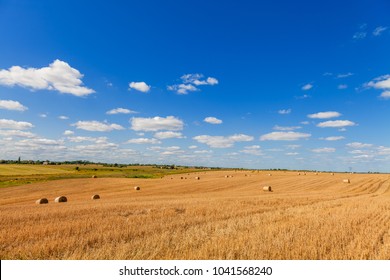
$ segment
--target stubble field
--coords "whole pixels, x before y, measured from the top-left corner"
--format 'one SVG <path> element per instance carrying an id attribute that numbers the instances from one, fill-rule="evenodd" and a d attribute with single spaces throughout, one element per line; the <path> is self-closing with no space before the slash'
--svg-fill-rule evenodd
<path id="1" fill-rule="evenodd" d="M 112 178 L 82 178 L 50 181 L 10 187 L 0 189 L 0 259 L 219 259 L 369 259 L 390 259 L 390 185 L 389 174 L 371 174 L 309 173 L 300 175 L 296 172 L 209 171 L 205 172 L 168 175 L 158 179 Z M 54 203 L 54 198 L 61 195 L 68 197 L 67 203 Z M 41 197 L 48 198 L 49 204 L 38 205 L 34 202 Z M 261 188 L 269 184 L 273 191 L 267 193 Z M 101 200 L 90 200 L 93 194 L 100 194 Z M 350 183 L 342 183 L 345 178 L 350 178 Z M 140 186 L 140 191 L 134 190 L 134 186 Z"/>

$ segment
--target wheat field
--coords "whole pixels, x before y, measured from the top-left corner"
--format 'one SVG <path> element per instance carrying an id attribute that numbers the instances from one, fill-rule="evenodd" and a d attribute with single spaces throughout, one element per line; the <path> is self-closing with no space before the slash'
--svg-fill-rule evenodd
<path id="1" fill-rule="evenodd" d="M 298 259 L 302 260 L 339 259 L 390 259 L 390 176 L 385 174 L 378 174 L 304 173 L 276 171 L 271 172 L 231 171 L 212 171 L 198 173 L 169 175 L 159 179 L 89 178 L 59 180 L 0 189 L 0 258 L 5 259 L 122 259 L 136 260 L 183 259 L 198 260 L 203 259 L 240 260 L 271 259 Z M 62 194 L 68 198 L 68 203 L 54 203 L 54 199 Z M 43 197 L 48 198 L 50 204 L 36 205 L 35 201 Z M 93 194 L 100 194 L 101 200 L 90 200 Z M 262 191 L 265 185 L 272 186 L 272 192 Z M 134 186 L 141 186 L 139 191 L 134 191 Z M 350 183 L 343 183 L 343 179 L 350 179 Z"/>

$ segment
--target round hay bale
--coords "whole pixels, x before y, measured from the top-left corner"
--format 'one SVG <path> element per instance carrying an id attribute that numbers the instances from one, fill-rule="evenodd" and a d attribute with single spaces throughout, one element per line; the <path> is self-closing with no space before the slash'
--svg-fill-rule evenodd
<path id="1" fill-rule="evenodd" d="M 53 200 L 57 203 L 60 203 L 67 202 L 67 198 L 64 196 L 60 196 L 54 199 L 56 200 Z"/>
<path id="2" fill-rule="evenodd" d="M 97 178 L 97 176 L 96 175 L 92 175 L 92 178 Z"/>
<path id="3" fill-rule="evenodd" d="M 271 186 L 264 186 L 263 188 L 263 192 L 264 191 L 272 192 L 272 190 Z"/>
<path id="4" fill-rule="evenodd" d="M 350 183 L 350 180 L 348 179 L 343 179 L 343 183 Z"/>
<path id="5" fill-rule="evenodd" d="M 271 176 L 273 175 L 269 173 L 269 174 L 266 175 Z"/>
<path id="6" fill-rule="evenodd" d="M 334 176 L 334 173 L 331 173 L 332 176 Z"/>
<path id="7" fill-rule="evenodd" d="M 94 195 L 90 198 L 93 200 L 100 199 L 100 196 L 97 194 Z"/>
<path id="8" fill-rule="evenodd" d="M 139 191 L 140 189 L 140 187 L 139 186 L 135 186 L 134 189 L 134 190 Z"/>
<path id="9" fill-rule="evenodd" d="M 49 202 L 47 198 L 42 198 L 40 199 L 39 199 L 34 203 L 39 204 L 48 204 Z"/>

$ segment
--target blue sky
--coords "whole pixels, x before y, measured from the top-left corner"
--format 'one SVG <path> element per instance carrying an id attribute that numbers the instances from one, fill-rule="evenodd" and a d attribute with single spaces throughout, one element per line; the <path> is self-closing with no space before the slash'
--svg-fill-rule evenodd
<path id="1" fill-rule="evenodd" d="M 388 172 L 390 168 L 390 132 L 388 122 L 390 118 L 390 3 L 385 1 L 267 1 L 10 1 L 0 0 L 0 158 L 5 159 L 78 160 L 129 163 L 159 163 L 231 167 L 308 169 L 346 171 L 375 171 Z"/>

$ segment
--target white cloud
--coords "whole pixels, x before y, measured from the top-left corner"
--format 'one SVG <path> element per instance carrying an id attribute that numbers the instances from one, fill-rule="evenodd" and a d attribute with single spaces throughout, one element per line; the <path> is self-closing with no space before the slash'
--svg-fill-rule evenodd
<path id="1" fill-rule="evenodd" d="M 367 32 L 363 31 L 359 32 L 357 32 L 353 35 L 353 39 L 358 40 L 363 39 L 367 36 Z"/>
<path id="2" fill-rule="evenodd" d="M 299 148 L 302 146 L 300 145 L 286 145 L 287 148 L 290 149 L 294 150 Z"/>
<path id="3" fill-rule="evenodd" d="M 336 120 L 334 121 L 330 121 L 322 122 L 318 124 L 317 123 L 317 127 L 323 127 L 321 128 L 328 127 L 332 127 L 334 128 L 350 126 L 354 126 L 357 125 L 353 122 L 348 120 Z"/>
<path id="4" fill-rule="evenodd" d="M 263 155 L 263 154 L 260 149 L 261 147 L 258 145 L 251 145 L 253 146 L 248 146 L 244 147 L 244 149 L 239 152 L 241 152 L 247 154 L 254 155 L 258 156 Z"/>
<path id="5" fill-rule="evenodd" d="M 390 75 L 383 75 L 381 76 L 376 78 L 366 84 L 368 87 L 372 87 L 376 89 L 382 89 L 387 90 L 385 89 L 390 89 Z"/>
<path id="6" fill-rule="evenodd" d="M 293 111 L 290 109 L 282 109 L 278 111 L 278 113 L 284 115 L 285 114 L 289 114 Z"/>
<path id="7" fill-rule="evenodd" d="M 47 67 L 39 68 L 23 68 L 19 66 L 13 66 L 7 70 L 0 70 L 0 85 L 11 86 L 15 86 L 15 85 L 28 88 L 34 90 L 55 90 L 61 93 L 71 94 L 77 96 L 85 96 L 95 92 L 94 90 L 82 86 L 82 81 L 81 79 L 83 76 L 78 70 L 73 68 L 67 63 L 57 59 Z"/>
<path id="8" fill-rule="evenodd" d="M 296 140 L 309 138 L 312 135 L 307 133 L 303 133 L 288 131 L 290 132 L 273 132 L 266 134 L 262 135 L 260 138 L 261 141 L 271 140 L 272 141 L 280 141 L 278 140 L 285 141 L 294 141 Z"/>
<path id="9" fill-rule="evenodd" d="M 367 148 L 374 146 L 372 144 L 368 144 L 359 142 L 353 142 L 351 143 L 346 144 L 348 147 L 356 149 Z"/>
<path id="10" fill-rule="evenodd" d="M 372 34 L 375 36 L 379 36 L 385 31 L 389 28 L 387 27 L 379 26 L 375 28 Z"/>
<path id="11" fill-rule="evenodd" d="M 300 154 L 297 152 L 288 152 L 290 153 L 286 153 L 286 155 L 291 156 L 295 156 Z"/>
<path id="12" fill-rule="evenodd" d="M 390 147 L 379 146 L 377 149 L 378 149 L 378 154 L 381 155 L 390 155 Z"/>
<path id="13" fill-rule="evenodd" d="M 210 150 L 198 150 L 193 152 L 195 153 L 193 154 L 209 154 L 214 153 Z"/>
<path id="14" fill-rule="evenodd" d="M 138 91 L 146 93 L 146 92 L 150 91 L 151 86 L 148 85 L 144 82 L 132 82 L 130 83 L 129 84 L 129 88 L 134 89 Z"/>
<path id="15" fill-rule="evenodd" d="M 40 116 L 38 117 L 45 118 L 47 117 L 47 114 L 43 113 L 38 115 Z"/>
<path id="16" fill-rule="evenodd" d="M 195 149 L 199 147 L 195 145 L 194 145 L 192 145 L 187 148 L 191 149 Z"/>
<path id="17" fill-rule="evenodd" d="M 28 138 L 32 138 L 36 137 L 36 135 L 30 132 L 23 131 L 19 130 L 0 130 L 0 135 L 6 137 L 15 137 Z"/>
<path id="18" fill-rule="evenodd" d="M 312 149 L 312 152 L 319 153 L 332 153 L 336 151 L 336 149 L 334 148 L 329 148 L 326 147 L 322 148 Z"/>
<path id="19" fill-rule="evenodd" d="M 310 95 L 305 94 L 301 96 L 297 96 L 294 98 L 299 99 L 307 99 L 311 97 Z"/>
<path id="20" fill-rule="evenodd" d="M 347 73 L 339 74 L 338 73 L 337 78 L 345 78 L 355 75 L 353 73 L 349 72 Z"/>
<path id="21" fill-rule="evenodd" d="M 390 99 L 390 89 L 389 91 L 385 91 L 381 93 L 380 97 L 383 99 Z"/>
<path id="22" fill-rule="evenodd" d="M 116 114 L 128 114 L 136 113 L 138 112 L 134 111 L 128 109 L 120 108 L 117 108 L 110 110 L 105 113 L 111 115 Z"/>
<path id="23" fill-rule="evenodd" d="M 179 85 L 175 85 L 169 86 L 167 88 L 168 90 L 175 91 L 179 94 L 183 94 L 184 95 L 189 93 L 190 92 L 198 91 L 199 89 L 194 86 L 190 84 L 177 84 Z"/>
<path id="24" fill-rule="evenodd" d="M 375 156 L 373 155 L 362 154 L 362 155 L 352 157 L 355 159 L 367 159 L 372 158 Z"/>
<path id="25" fill-rule="evenodd" d="M 59 116 L 58 118 L 62 120 L 67 120 L 70 118 L 66 116 Z"/>
<path id="26" fill-rule="evenodd" d="M 162 132 L 158 132 L 154 134 L 154 137 L 160 139 L 179 138 L 183 138 L 183 137 L 182 133 L 178 132 L 168 131 L 164 131 Z"/>
<path id="27" fill-rule="evenodd" d="M 34 127 L 35 126 L 28 122 L 18 121 L 7 119 L 0 119 L 0 129 L 6 129 L 23 130 L 30 129 Z"/>
<path id="28" fill-rule="evenodd" d="M 158 117 L 148 118 L 132 118 L 130 122 L 131 122 L 131 129 L 135 130 L 136 131 L 152 131 L 167 130 L 171 131 L 171 130 L 175 131 L 184 129 L 183 128 L 183 122 L 179 119 L 175 117 L 171 116 L 167 116 L 166 118 L 157 116 Z"/>
<path id="29" fill-rule="evenodd" d="M 70 136 L 68 135 L 72 135 L 75 133 L 73 131 L 69 130 L 65 130 L 63 134 L 63 135 Z"/>
<path id="30" fill-rule="evenodd" d="M 84 142 L 95 142 L 96 144 L 100 144 L 107 143 L 108 138 L 106 137 L 96 137 L 98 138 L 93 137 L 77 136 L 73 137 L 68 137 L 68 140 L 71 142 L 77 143 Z"/>
<path id="31" fill-rule="evenodd" d="M 313 86 L 310 82 L 309 84 L 307 84 L 303 86 L 302 87 L 301 89 L 305 91 L 309 90 L 313 88 Z"/>
<path id="32" fill-rule="evenodd" d="M 296 126 L 284 127 L 277 125 L 276 125 L 272 128 L 275 130 L 286 131 L 290 131 L 298 129 L 302 128 L 300 126 Z"/>
<path id="33" fill-rule="evenodd" d="M 389 99 L 390 97 L 390 75 L 384 75 L 379 77 L 378 77 L 369 82 L 364 85 L 365 87 L 369 87 L 380 90 L 383 90 L 382 94 L 379 96 L 384 99 Z"/>
<path id="34" fill-rule="evenodd" d="M 347 89 L 348 87 L 348 85 L 344 84 L 340 84 L 340 86 L 339 84 L 337 88 L 341 90 L 343 89 Z"/>
<path id="35" fill-rule="evenodd" d="M 120 125 L 116 124 L 111 124 L 103 122 L 95 121 L 79 121 L 76 123 L 72 124 L 72 126 L 74 126 L 78 129 L 86 130 L 87 131 L 91 131 L 106 132 L 114 130 L 122 130 L 125 128 Z"/>
<path id="36" fill-rule="evenodd" d="M 202 74 L 186 74 L 181 77 L 183 83 L 188 84 L 193 84 L 198 86 L 201 85 L 214 85 L 218 84 L 218 80 L 212 77 L 209 77 L 205 80 L 201 80 L 205 76 Z"/>
<path id="37" fill-rule="evenodd" d="M 337 117 L 341 116 L 342 115 L 338 112 L 332 111 L 329 111 L 325 112 L 321 112 L 313 114 L 310 114 L 306 116 L 310 118 L 321 119 L 325 119 Z"/>
<path id="38" fill-rule="evenodd" d="M 353 150 L 348 153 L 355 154 L 362 154 L 366 153 L 361 150 Z"/>
<path id="39" fill-rule="evenodd" d="M 193 139 L 199 142 L 207 145 L 213 148 L 226 148 L 231 147 L 233 146 L 235 142 L 239 142 L 252 141 L 254 137 L 243 134 L 234 134 L 236 135 L 226 136 L 217 136 L 201 135 L 193 137 Z"/>
<path id="40" fill-rule="evenodd" d="M 186 74 L 181 77 L 182 83 L 173 85 L 167 87 L 168 90 L 175 91 L 179 94 L 187 94 L 190 92 L 199 91 L 198 86 L 209 85 L 211 86 L 219 84 L 217 79 L 212 77 L 208 77 L 207 79 L 203 79 L 204 75 L 202 74 Z"/>
<path id="41" fill-rule="evenodd" d="M 0 100 L 0 109 L 12 110 L 17 111 L 23 111 L 28 110 L 28 108 L 22 105 L 20 102 L 11 100 Z"/>
<path id="42" fill-rule="evenodd" d="M 126 142 L 126 143 L 135 144 L 158 144 L 162 143 L 158 140 L 153 138 L 134 138 L 136 139 L 131 139 Z"/>
<path id="43" fill-rule="evenodd" d="M 221 124 L 223 121 L 214 117 L 207 117 L 202 121 L 212 124 Z"/>
<path id="44" fill-rule="evenodd" d="M 323 140 L 330 141 L 336 141 L 341 140 L 346 138 L 342 136 L 331 136 L 329 137 L 323 138 Z"/>

